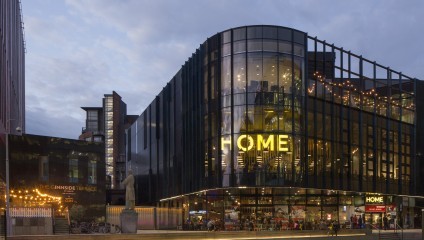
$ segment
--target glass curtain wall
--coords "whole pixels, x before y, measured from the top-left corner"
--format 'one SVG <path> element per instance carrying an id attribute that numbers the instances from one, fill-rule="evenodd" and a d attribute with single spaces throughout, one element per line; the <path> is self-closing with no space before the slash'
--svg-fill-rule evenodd
<path id="1" fill-rule="evenodd" d="M 414 144 L 415 90 L 413 79 L 373 62 L 292 29 L 268 26 L 254 26 L 233 29 L 220 34 L 220 52 L 208 51 L 204 62 L 208 70 L 205 74 L 205 100 L 215 102 L 214 98 L 220 98 L 220 104 L 210 104 L 205 122 L 213 132 L 207 134 L 209 141 L 205 144 L 206 174 L 214 174 L 216 186 L 306 186 L 310 187 L 408 194 L 411 188 L 411 166 L 415 155 L 412 148 Z M 216 65 L 218 58 L 220 66 Z"/>
<path id="2" fill-rule="evenodd" d="M 242 188 L 227 188 L 201 191 L 172 200 L 178 202 L 172 204 L 184 206 L 184 219 L 189 219 L 188 224 L 184 228 L 189 230 L 206 229 L 205 219 L 214 221 L 221 230 L 251 230 L 258 231 L 262 230 L 271 231 L 292 230 L 296 229 L 309 230 L 326 230 L 332 221 L 338 221 L 343 229 L 357 229 L 364 228 L 366 224 L 372 224 L 374 228 L 381 228 L 380 221 L 385 213 L 392 222 L 401 217 L 397 203 L 406 198 L 390 195 L 372 194 L 344 191 L 309 189 L 292 187 L 286 188 L 244 187 Z M 405 209 L 411 210 L 406 205 Z M 414 199 L 410 197 L 408 201 Z"/>
<path id="3" fill-rule="evenodd" d="M 307 88 L 308 100 L 307 104 L 308 108 L 306 123 L 309 135 L 307 140 L 308 156 L 308 169 L 306 178 L 310 187 L 339 189 L 374 192 L 408 194 L 411 188 L 411 163 L 415 157 L 413 150 L 415 126 L 414 124 L 415 114 L 414 80 L 390 69 L 314 38 L 308 38 L 308 77 Z"/>
<path id="4" fill-rule="evenodd" d="M 220 84 L 221 106 L 220 113 L 221 117 L 220 126 L 220 169 L 223 173 L 221 186 L 242 185 L 254 186 L 294 184 L 301 181 L 302 162 L 301 147 L 301 136 L 303 132 L 302 121 L 303 89 L 305 61 L 305 34 L 289 29 L 266 26 L 233 29 L 221 34 L 221 79 Z"/>

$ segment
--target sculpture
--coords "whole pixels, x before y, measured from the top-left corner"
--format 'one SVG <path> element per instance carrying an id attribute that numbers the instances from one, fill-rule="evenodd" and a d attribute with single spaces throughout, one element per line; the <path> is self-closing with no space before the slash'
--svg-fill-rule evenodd
<path id="1" fill-rule="evenodd" d="M 135 180 L 131 170 L 128 171 L 128 175 L 125 179 L 121 184 L 124 186 L 125 186 L 126 191 L 125 194 L 125 200 L 126 204 L 125 205 L 125 209 L 132 210 L 134 209 L 135 203 L 135 199 L 134 182 Z"/>

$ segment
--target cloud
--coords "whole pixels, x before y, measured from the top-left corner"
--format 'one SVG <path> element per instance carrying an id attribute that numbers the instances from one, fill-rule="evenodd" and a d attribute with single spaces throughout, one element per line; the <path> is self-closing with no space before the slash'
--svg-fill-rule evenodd
<path id="1" fill-rule="evenodd" d="M 326 41 L 353 52 L 414 77 L 424 79 L 424 71 L 421 66 L 424 61 L 423 48 L 424 33 L 416 29 L 424 20 L 420 11 L 424 6 L 424 2 L 417 0 L 403 1 L 387 0 L 365 1 L 296 0 L 288 1 L 256 1 L 228 0 L 201 1 L 189 0 L 177 1 L 154 0 L 89 0 L 22 0 L 28 53 L 26 57 L 27 131 L 41 133 L 59 133 L 67 137 L 79 135 L 84 124 L 85 116 L 81 106 L 101 106 L 102 96 L 115 90 L 127 104 L 129 114 L 140 114 L 175 74 L 196 49 L 209 37 L 217 33 L 233 27 L 257 24 L 279 25 L 295 28 Z M 42 117 L 53 119 L 48 128 L 44 127 L 41 121 Z M 56 121 L 65 121 L 62 125 L 53 123 Z M 60 129 L 65 125 L 68 129 Z"/>

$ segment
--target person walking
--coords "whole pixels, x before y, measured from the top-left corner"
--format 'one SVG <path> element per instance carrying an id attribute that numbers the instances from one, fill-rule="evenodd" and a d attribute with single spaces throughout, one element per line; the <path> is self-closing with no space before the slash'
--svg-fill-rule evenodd
<path id="1" fill-rule="evenodd" d="M 384 214 L 383 221 L 383 226 L 384 230 L 387 230 L 388 228 L 388 219 L 386 215 L 387 214 Z"/>
<path id="2" fill-rule="evenodd" d="M 363 226 L 363 220 L 361 215 L 360 214 L 358 221 L 358 226 L 360 230 Z"/>
<path id="3" fill-rule="evenodd" d="M 328 227 L 327 237 L 328 236 L 330 235 L 330 232 L 333 237 L 334 226 L 333 222 L 330 222 L 329 226 Z"/>
<path id="4" fill-rule="evenodd" d="M 336 236 L 337 236 L 340 226 L 338 222 L 336 220 L 333 225 L 334 232 Z"/>

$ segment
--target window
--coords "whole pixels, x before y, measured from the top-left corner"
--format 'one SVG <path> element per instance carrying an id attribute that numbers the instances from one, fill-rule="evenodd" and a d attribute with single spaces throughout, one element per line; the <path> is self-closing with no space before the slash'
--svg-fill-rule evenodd
<path id="1" fill-rule="evenodd" d="M 254 38 L 262 38 L 262 27 L 249 27 L 247 30 L 247 36 L 249 39 Z"/>
<path id="2" fill-rule="evenodd" d="M 40 156 L 39 159 L 39 176 L 41 181 L 48 181 L 49 179 L 49 160 L 48 156 Z"/>
<path id="3" fill-rule="evenodd" d="M 69 174 L 68 172 L 69 182 L 72 183 L 78 183 L 78 159 L 70 159 L 69 162 Z"/>
<path id="4" fill-rule="evenodd" d="M 98 119 L 97 111 L 87 111 L 87 119 L 89 120 L 93 120 L 97 121 Z"/>
<path id="5" fill-rule="evenodd" d="M 147 114 L 145 111 L 143 118 L 143 139 L 144 149 L 148 148 L 147 147 Z"/>
<path id="6" fill-rule="evenodd" d="M 234 29 L 233 34 L 233 41 L 242 40 L 246 38 L 246 29 L 244 28 L 237 28 L 239 29 Z"/>
<path id="7" fill-rule="evenodd" d="M 102 142 L 103 141 L 101 136 L 95 136 L 94 138 L 94 142 Z"/>
<path id="8" fill-rule="evenodd" d="M 97 121 L 87 121 L 87 130 L 94 131 L 98 131 L 98 125 Z"/>
<path id="9" fill-rule="evenodd" d="M 92 160 L 91 159 L 88 163 L 88 183 L 91 184 L 96 184 L 97 182 L 97 176 L 96 161 Z"/>

